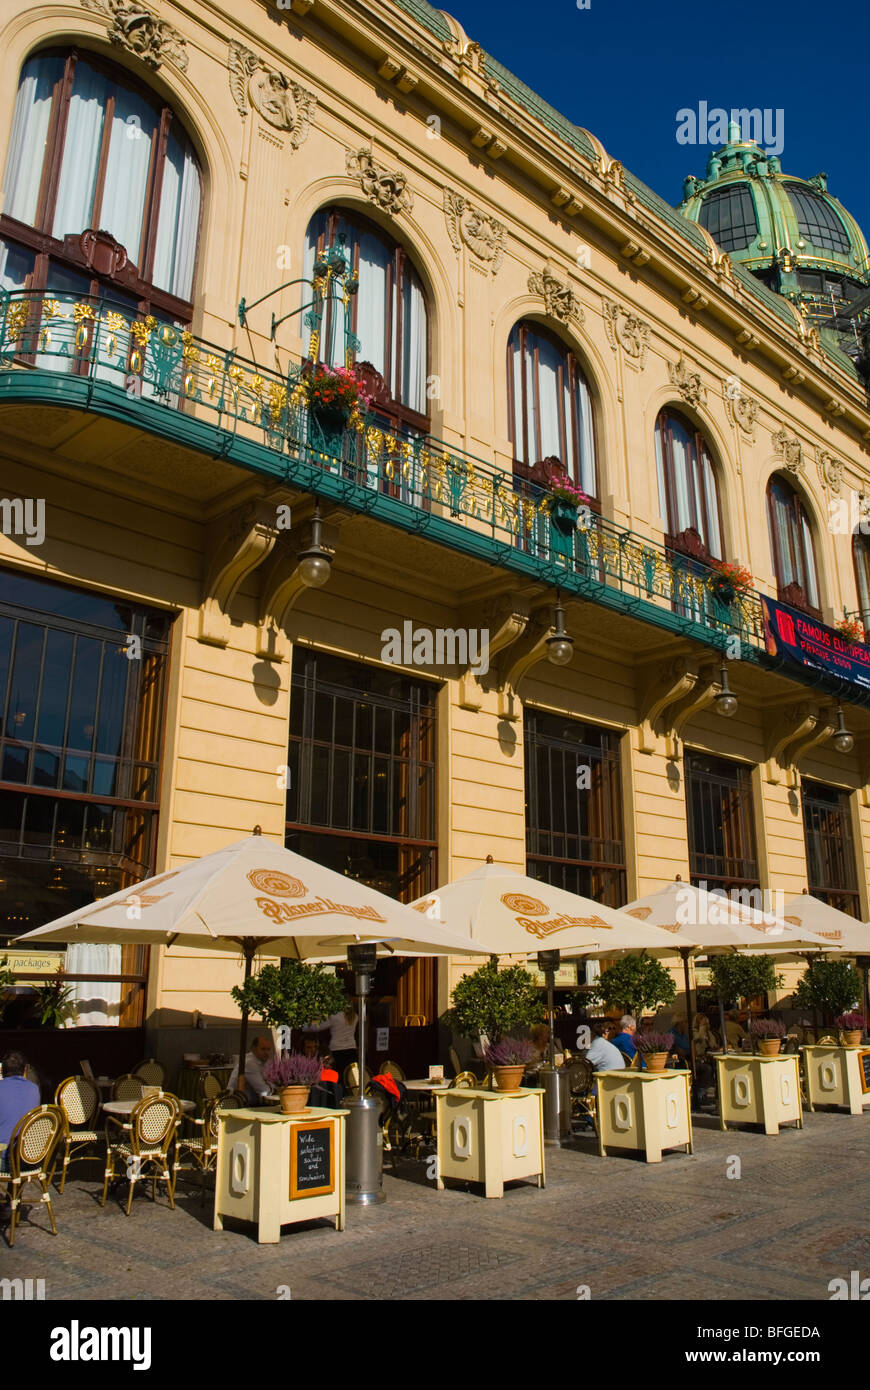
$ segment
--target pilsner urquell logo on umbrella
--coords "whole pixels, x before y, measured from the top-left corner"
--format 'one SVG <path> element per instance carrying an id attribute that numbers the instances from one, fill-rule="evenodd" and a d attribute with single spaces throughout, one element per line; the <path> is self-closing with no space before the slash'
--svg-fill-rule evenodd
<path id="1" fill-rule="evenodd" d="M 536 921 L 533 917 L 546 915 L 551 909 L 541 901 L 523 894 L 501 894 L 501 901 L 511 912 L 515 913 L 518 924 L 531 934 L 541 939 L 557 931 L 577 926 L 610 929 L 609 924 L 597 916 L 586 917 L 572 916 L 565 914 L 553 918 L 547 921 Z"/>
<path id="2" fill-rule="evenodd" d="M 287 921 L 308 916 L 336 914 L 385 924 L 386 920 L 373 906 L 357 906 L 339 903 L 324 897 L 319 897 L 309 902 L 292 903 L 275 901 L 275 898 L 301 898 L 309 891 L 304 883 L 294 877 L 272 869 L 256 869 L 248 872 L 247 877 L 255 888 L 272 896 L 255 898 L 257 906 L 266 917 L 275 922 Z"/>

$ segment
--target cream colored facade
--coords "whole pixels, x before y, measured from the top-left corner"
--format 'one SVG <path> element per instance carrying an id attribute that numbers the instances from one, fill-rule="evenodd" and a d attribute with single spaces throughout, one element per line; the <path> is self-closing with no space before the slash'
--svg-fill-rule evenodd
<path id="1" fill-rule="evenodd" d="M 336 204 L 361 211 L 403 245 L 429 298 L 431 435 L 512 474 L 505 359 L 509 331 L 522 318 L 553 329 L 583 362 L 594 399 L 601 514 L 649 541 L 664 542 L 653 453 L 656 417 L 670 403 L 698 425 L 711 449 L 720 489 L 724 553 L 750 567 L 760 592 L 777 595 L 764 497 L 769 475 L 786 467 L 812 517 L 825 622 L 857 607 L 849 537 L 826 526 L 830 501 L 867 486 L 870 427 L 862 386 L 785 302 L 747 286 L 706 232 L 681 233 L 674 212 L 638 196 L 623 169 L 590 134 L 588 156 L 532 116 L 483 67 L 479 50 L 458 25 L 408 3 L 295 0 L 291 10 L 246 0 L 231 6 L 153 0 L 153 12 L 180 37 L 155 69 L 110 34 L 123 5 L 11 3 L 0 37 L 0 151 L 7 149 L 20 67 L 40 46 L 66 44 L 101 53 L 167 98 L 197 148 L 205 185 L 194 294 L 193 335 L 274 367 L 268 306 L 251 314 L 252 343 L 238 325 L 236 310 L 300 273 L 306 228 L 317 209 Z M 864 920 L 870 847 L 870 713 L 845 702 L 856 750 L 844 757 L 831 748 L 832 700 L 788 674 L 734 661 L 728 670 L 740 707 L 731 721 L 712 713 L 720 660 L 715 650 L 569 593 L 566 624 L 576 643 L 572 664 L 559 670 L 543 660 L 547 622 L 527 653 L 533 620 L 552 611 L 553 587 L 352 509 L 331 506 L 335 558 L 330 583 L 290 601 L 269 516 L 285 501 L 304 524 L 310 492 L 100 412 L 5 397 L 0 402 L 0 495 L 45 497 L 48 535 L 40 549 L 0 534 L 2 564 L 174 611 L 156 870 L 180 865 L 251 832 L 283 836 L 292 649 L 304 645 L 379 665 L 383 631 L 407 621 L 434 628 L 469 624 L 526 633 L 500 651 L 494 680 L 481 682 L 452 668 L 408 671 L 438 682 L 438 878 L 445 882 L 493 858 L 525 870 L 523 704 L 601 725 L 620 734 L 629 900 L 690 871 L 682 758 L 686 746 L 752 765 L 760 885 L 792 897 L 808 881 L 799 788 L 804 775 L 850 792 Z M 235 960 L 155 951 L 146 1008 L 151 1022 L 235 1017 L 226 993 L 240 975 Z M 278 331 L 281 363 L 305 354 L 297 319 Z M 733 374 L 756 407 L 748 424 L 733 413 L 726 383 Z M 280 108 L 263 106 L 263 73 L 281 75 Z M 378 177 L 367 186 L 351 156 L 369 151 Z M 440 1007 L 463 964 L 442 967 Z M 279 633 L 271 660 L 261 638 L 270 625 Z M 458 194 L 481 220 L 454 215 Z M 288 313 L 298 302 L 288 290 L 275 314 Z M 780 431 L 801 446 L 783 458 Z"/>

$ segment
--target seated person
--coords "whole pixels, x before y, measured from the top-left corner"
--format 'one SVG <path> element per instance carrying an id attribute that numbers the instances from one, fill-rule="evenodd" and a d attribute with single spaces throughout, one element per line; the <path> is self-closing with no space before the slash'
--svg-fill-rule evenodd
<path id="1" fill-rule="evenodd" d="M 613 1046 L 620 1050 L 626 1059 L 626 1065 L 631 1064 L 637 1051 L 634 1038 L 637 1028 L 636 1020 L 633 1016 L 625 1014 L 620 1021 L 620 1030 L 612 1039 Z"/>
<path id="2" fill-rule="evenodd" d="M 243 1089 L 249 1102 L 256 1105 L 262 1102 L 264 1098 L 272 1094 L 272 1088 L 263 1076 L 263 1067 L 270 1060 L 273 1050 L 271 1038 L 267 1035 L 259 1035 L 253 1039 L 250 1050 L 245 1058 L 244 1086 L 239 1086 L 238 1065 L 238 1057 L 228 1081 L 228 1090 Z"/>
<path id="3" fill-rule="evenodd" d="M 626 1065 L 625 1054 L 604 1036 L 606 1026 L 599 1023 L 593 1026 L 593 1040 L 585 1055 L 585 1060 L 589 1062 L 594 1070 L 617 1070 L 624 1069 Z"/>
<path id="4" fill-rule="evenodd" d="M 685 1019 L 673 1019 L 666 1032 L 674 1034 L 674 1051 L 680 1054 L 681 1061 L 688 1061 L 692 1054 L 692 1045 L 685 1030 Z"/>
<path id="5" fill-rule="evenodd" d="M 729 1048 L 739 1048 L 748 1036 L 747 1032 L 740 1024 L 735 1011 L 731 1011 L 726 1015 L 725 1032 Z"/>
<path id="6" fill-rule="evenodd" d="M 2 1059 L 3 1076 L 0 1080 L 0 1144 L 8 1146 L 13 1130 L 22 1117 L 29 1111 L 39 1106 L 41 1102 L 40 1092 L 37 1085 L 26 1079 L 25 1073 L 28 1063 L 23 1054 L 17 1051 L 8 1051 Z M 4 1148 L 0 1154 L 0 1171 L 9 1173 L 8 1148 Z"/>

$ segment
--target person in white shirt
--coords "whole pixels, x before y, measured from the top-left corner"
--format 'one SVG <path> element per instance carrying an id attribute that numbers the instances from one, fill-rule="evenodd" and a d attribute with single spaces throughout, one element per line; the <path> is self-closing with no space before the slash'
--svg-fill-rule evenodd
<path id="1" fill-rule="evenodd" d="M 249 1103 L 258 1104 L 267 1096 L 272 1095 L 272 1088 L 263 1075 L 263 1067 L 271 1059 L 273 1048 L 271 1038 L 267 1035 L 259 1035 L 253 1039 L 250 1050 L 247 1054 L 245 1060 L 244 1089 Z M 228 1090 L 241 1089 L 238 1084 L 238 1058 L 228 1081 Z"/>
<path id="2" fill-rule="evenodd" d="M 321 1022 L 308 1025 L 311 1032 L 321 1032 L 329 1029 L 328 1051 L 334 1059 L 335 1067 L 342 1081 L 347 1065 L 357 1060 L 357 1046 L 356 1035 L 357 1017 L 353 1007 L 350 1003 L 347 1009 L 337 1012 Z"/>
<path id="3" fill-rule="evenodd" d="M 594 1070 L 617 1070 L 625 1068 L 626 1060 L 623 1053 L 599 1032 L 594 1039 L 586 1053 L 586 1059 L 592 1066 Z"/>

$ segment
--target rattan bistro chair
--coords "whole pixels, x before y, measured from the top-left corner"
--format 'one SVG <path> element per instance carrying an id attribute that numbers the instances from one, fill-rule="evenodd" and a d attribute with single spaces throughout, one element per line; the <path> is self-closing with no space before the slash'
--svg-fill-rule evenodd
<path id="1" fill-rule="evenodd" d="M 169 1152 L 175 1140 L 182 1108 L 176 1098 L 167 1092 L 145 1097 L 135 1106 L 128 1121 L 123 1122 L 107 1115 L 106 1144 L 106 1164 L 101 1205 L 105 1206 L 110 1181 L 116 1177 L 115 1166 L 119 1162 L 129 1185 L 126 1213 L 129 1217 L 136 1183 L 142 1178 L 152 1177 L 152 1198 L 156 1199 L 156 1184 L 158 1180 L 166 1181 L 170 1207 L 174 1210 L 174 1174 L 169 1165 Z"/>
<path id="2" fill-rule="evenodd" d="M 62 1111 L 65 1123 L 63 1141 L 64 1148 L 59 1192 L 63 1194 L 68 1167 L 71 1163 L 89 1157 L 96 1157 L 94 1150 L 101 1148 L 105 1139 L 105 1134 L 95 1128 L 100 1105 L 100 1092 L 95 1083 L 85 1076 L 72 1076 L 60 1083 L 55 1092 L 54 1102 Z"/>
<path id="3" fill-rule="evenodd" d="M 380 1072 L 391 1076 L 395 1079 L 404 1082 L 406 1079 L 406 1074 L 400 1065 L 390 1060 L 386 1060 L 379 1067 Z"/>
<path id="4" fill-rule="evenodd" d="M 128 1073 L 118 1077 L 113 1081 L 111 1100 L 122 1100 L 141 1099 L 143 1094 L 143 1087 L 146 1083 L 137 1075 Z"/>
<path id="5" fill-rule="evenodd" d="M 165 1082 L 166 1070 L 160 1062 L 153 1058 L 142 1061 L 134 1070 L 133 1075 L 139 1078 L 145 1085 L 163 1087 Z"/>
<path id="6" fill-rule="evenodd" d="M 182 1137 L 177 1140 L 174 1167 L 174 1186 L 177 1181 L 177 1174 L 183 1170 L 199 1172 L 203 1204 L 206 1196 L 205 1174 L 215 1169 L 218 1149 L 219 1129 L 218 1111 L 238 1108 L 246 1103 L 239 1093 L 227 1091 L 207 1099 L 201 1118 L 186 1117 L 197 1132 L 191 1137 Z M 187 1164 L 183 1163 L 185 1158 L 189 1160 Z"/>
<path id="7" fill-rule="evenodd" d="M 583 1058 L 572 1061 L 568 1068 L 568 1082 L 571 1101 L 571 1121 L 596 1123 L 596 1097 L 594 1093 L 594 1070 L 592 1064 Z"/>
<path id="8" fill-rule="evenodd" d="M 9 1239 L 10 1247 L 14 1246 L 15 1233 L 22 1205 L 36 1205 L 36 1202 L 22 1203 L 21 1194 L 23 1188 L 30 1182 L 38 1183 L 41 1189 L 40 1202 L 47 1206 L 52 1233 L 56 1236 L 57 1230 L 51 1199 L 51 1185 L 54 1177 L 59 1149 L 66 1126 L 64 1114 L 58 1105 L 42 1105 L 29 1111 L 19 1120 L 11 1134 L 7 1152 L 9 1172 L 0 1171 L 0 1193 L 5 1186 L 10 1193 L 11 1217 Z"/>
<path id="9" fill-rule="evenodd" d="M 463 1088 L 477 1088 L 481 1085 L 478 1079 L 472 1071 L 461 1071 L 450 1081 L 450 1089 Z"/>

